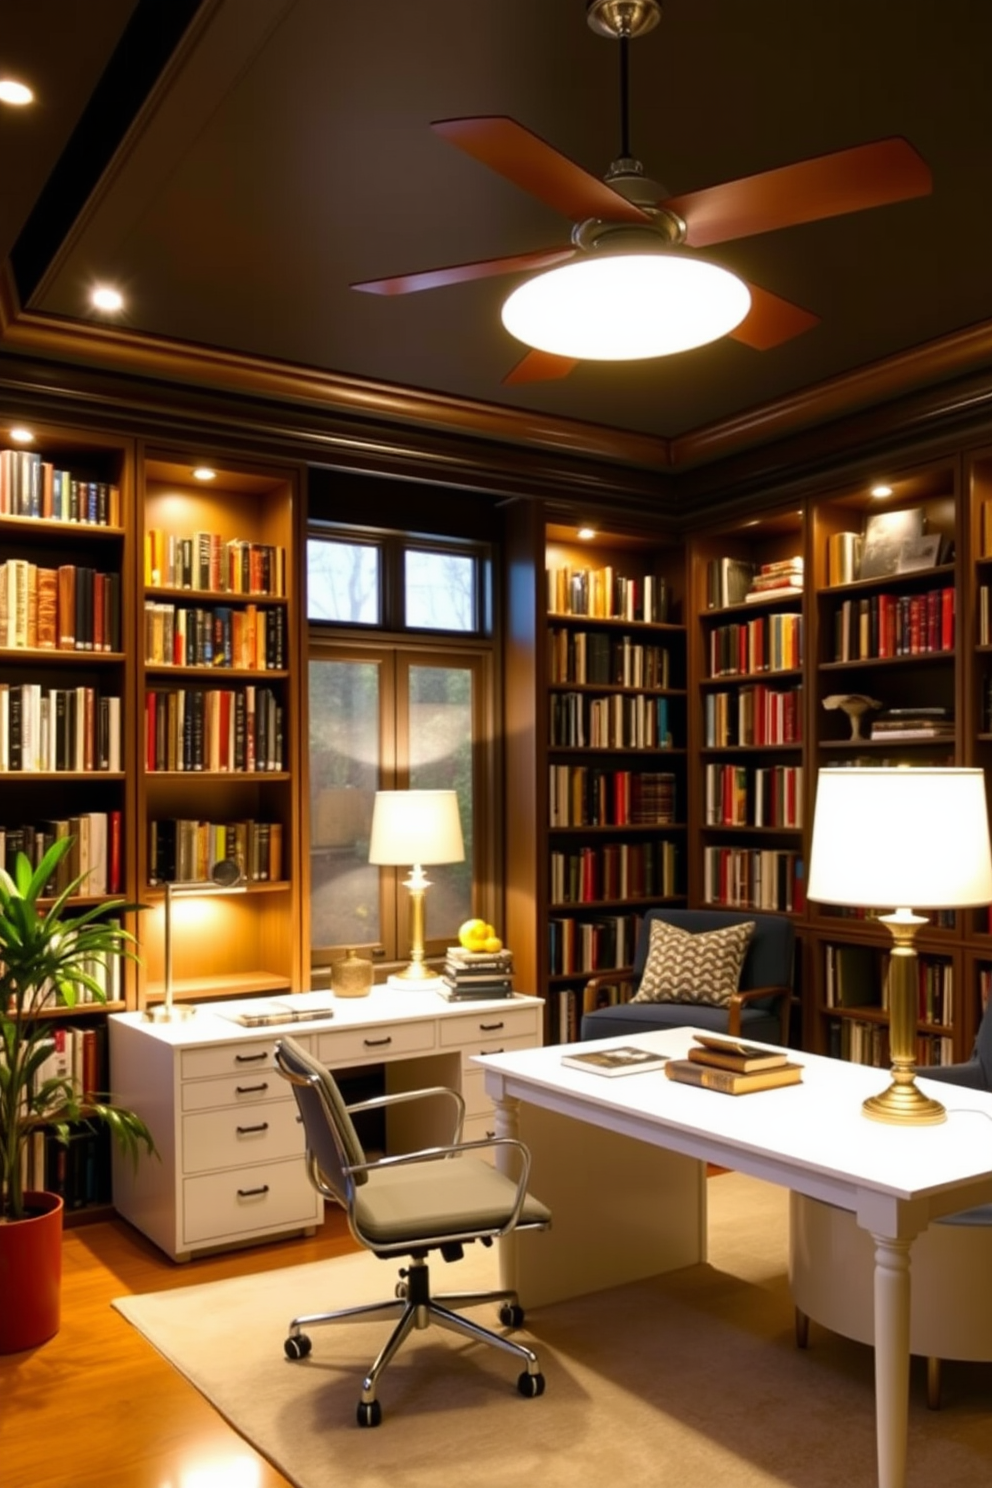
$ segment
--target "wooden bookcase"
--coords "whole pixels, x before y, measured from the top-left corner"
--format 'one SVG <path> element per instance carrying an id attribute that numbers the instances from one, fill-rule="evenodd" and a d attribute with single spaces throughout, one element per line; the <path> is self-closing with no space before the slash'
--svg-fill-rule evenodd
<path id="1" fill-rule="evenodd" d="M 137 796 L 137 880 L 150 912 L 142 918 L 138 1006 L 162 1000 L 164 972 L 163 882 L 170 878 L 188 888 L 208 882 L 214 862 L 234 856 L 242 868 L 243 882 L 233 894 L 174 895 L 172 916 L 173 990 L 177 1002 L 291 989 L 303 985 L 300 937 L 300 765 L 302 708 L 296 587 L 299 512 L 298 477 L 294 468 L 260 468 L 234 458 L 141 447 L 137 503 L 143 573 L 135 630 L 141 768 Z M 211 480 L 197 480 L 192 471 L 205 465 L 215 473 Z"/>
<path id="2" fill-rule="evenodd" d="M 547 1039 L 557 1041 L 578 1037 L 583 986 L 594 971 L 631 965 L 640 918 L 650 905 L 685 902 L 687 869 L 686 692 L 683 559 L 681 545 L 642 532 L 611 529 L 582 542 L 573 525 L 532 513 L 518 522 L 509 539 L 509 570 L 514 588 L 507 653 L 507 742 L 511 805 L 508 813 L 507 940 L 514 952 L 519 984 L 546 997 Z M 526 775 L 535 783 L 524 805 L 516 783 Z M 529 584 L 529 603 L 520 603 L 525 576 Z"/>

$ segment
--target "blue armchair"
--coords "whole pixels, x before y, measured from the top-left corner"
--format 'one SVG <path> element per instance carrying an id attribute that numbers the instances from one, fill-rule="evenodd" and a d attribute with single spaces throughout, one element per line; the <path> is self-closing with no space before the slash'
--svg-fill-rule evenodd
<path id="1" fill-rule="evenodd" d="M 633 967 L 596 975 L 585 986 L 580 1036 L 582 1040 L 621 1036 L 687 1025 L 764 1042 L 787 1044 L 794 971 L 794 926 L 786 916 L 745 911 L 655 908 L 647 912 L 639 934 Z M 617 986 L 627 980 L 639 985 L 648 955 L 651 925 L 656 919 L 693 934 L 716 930 L 745 921 L 753 921 L 755 927 L 741 969 L 738 990 L 727 1005 L 714 1006 L 698 1003 L 658 1002 L 611 1002 Z"/>

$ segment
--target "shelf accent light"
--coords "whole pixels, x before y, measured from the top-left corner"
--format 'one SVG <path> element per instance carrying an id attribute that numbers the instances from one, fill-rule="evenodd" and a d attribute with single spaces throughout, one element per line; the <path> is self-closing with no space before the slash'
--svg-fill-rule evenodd
<path id="1" fill-rule="evenodd" d="M 939 909 L 987 905 L 992 899 L 992 866 L 984 774 L 979 768 L 923 767 L 828 767 L 819 770 L 808 880 L 808 899 L 829 905 L 898 906 L 880 919 L 893 937 L 887 988 L 892 1082 L 886 1090 L 864 1101 L 863 1113 L 872 1120 L 903 1125 L 935 1124 L 946 1119 L 943 1105 L 922 1093 L 915 1083 L 915 1059 L 918 1012 L 918 967 L 914 939 L 927 917 L 913 913 L 912 906 Z"/>
<path id="2" fill-rule="evenodd" d="M 144 1019 L 158 1023 L 180 1021 L 194 1014 L 196 1006 L 189 1004 L 174 1004 L 173 971 L 172 907 L 174 898 L 245 892 L 246 886 L 240 865 L 234 859 L 224 859 L 215 864 L 209 882 L 178 884 L 168 881 L 164 887 L 164 979 L 163 1000 L 145 1009 Z"/>
<path id="3" fill-rule="evenodd" d="M 405 969 L 387 977 L 387 985 L 409 988 L 436 985 L 438 974 L 424 961 L 425 895 L 430 883 L 423 871 L 425 866 L 463 861 L 465 854 L 456 792 L 447 790 L 377 791 L 373 811 L 369 851 L 369 863 L 384 866 L 411 866 L 410 876 L 404 881 L 410 900 L 410 959 Z"/>
<path id="4" fill-rule="evenodd" d="M 529 346 L 552 354 L 583 360 L 639 360 L 678 353 L 712 342 L 733 330 L 747 316 L 752 300 L 747 286 L 729 270 L 677 248 L 586 256 L 529 278 L 512 292 L 502 307 L 502 323 L 511 334 Z"/>

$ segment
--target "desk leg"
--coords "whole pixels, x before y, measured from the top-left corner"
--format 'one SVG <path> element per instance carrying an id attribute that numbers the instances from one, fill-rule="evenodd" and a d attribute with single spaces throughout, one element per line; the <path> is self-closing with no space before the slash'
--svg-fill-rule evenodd
<path id="1" fill-rule="evenodd" d="M 905 1488 L 907 1455 L 909 1373 L 910 1295 L 910 1239 L 895 1239 L 874 1233 L 875 1249 L 874 1285 L 876 1426 L 879 1488 Z"/>
<path id="2" fill-rule="evenodd" d="M 497 1242 L 498 1252 L 499 1288 L 519 1293 L 518 1247 L 509 1236 Z M 519 1139 L 520 1129 L 520 1101 L 514 1098 L 502 1097 L 495 1104 L 494 1132 L 496 1137 Z M 516 1159 L 518 1155 L 514 1149 L 497 1148 L 495 1162 L 497 1169 L 513 1179 L 517 1180 Z"/>

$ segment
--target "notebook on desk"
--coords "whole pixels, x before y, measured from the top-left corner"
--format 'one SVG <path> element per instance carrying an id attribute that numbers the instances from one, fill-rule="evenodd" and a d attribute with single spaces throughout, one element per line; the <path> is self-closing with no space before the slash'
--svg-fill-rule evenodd
<path id="1" fill-rule="evenodd" d="M 242 1006 L 216 1009 L 221 1015 L 246 1027 L 254 1027 L 311 1021 L 328 1020 L 334 1016 L 334 1010 L 329 995 L 322 993 L 300 993 L 274 998 L 259 999 L 248 1007 Z"/>

